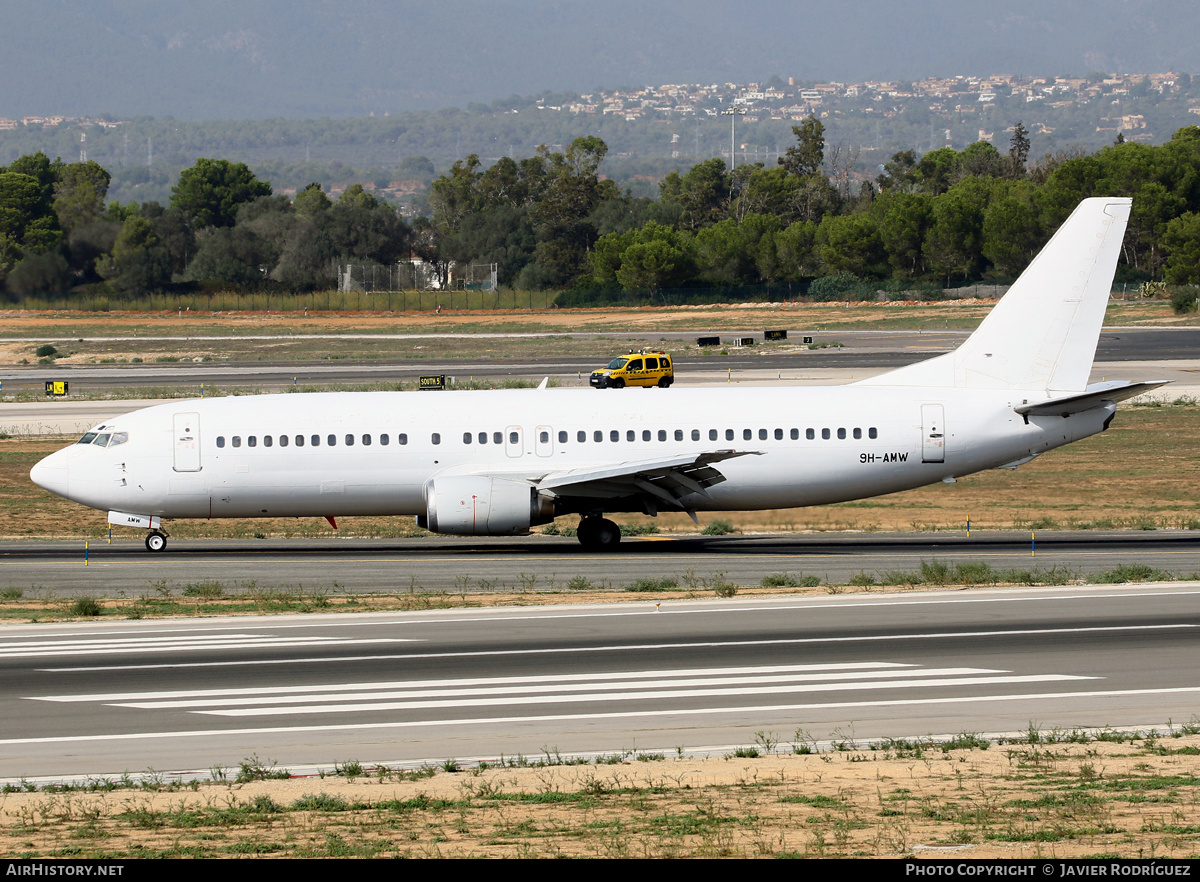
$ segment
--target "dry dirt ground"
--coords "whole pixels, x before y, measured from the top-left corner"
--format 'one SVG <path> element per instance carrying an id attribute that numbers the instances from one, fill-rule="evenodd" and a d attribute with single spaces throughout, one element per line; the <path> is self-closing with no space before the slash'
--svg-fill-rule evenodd
<path id="1" fill-rule="evenodd" d="M 729 755 L 699 759 L 630 752 L 576 764 L 541 764 L 562 759 L 553 755 L 458 769 L 388 770 L 344 761 L 339 775 L 233 783 L 239 769 L 222 770 L 229 783 L 172 784 L 161 780 L 108 790 L 112 782 L 93 782 L 93 789 L 0 793 L 0 853 L 10 857 L 412 856 L 417 857 L 898 857 L 976 859 L 1123 857 L 1196 859 L 1200 852 L 1200 739 L 1193 724 L 1166 734 L 1117 737 L 1116 733 L 1038 732 L 1032 725 L 1028 736 L 1002 745 L 960 735 L 958 748 L 907 742 L 856 744 L 851 736 L 824 752 L 796 754 L 812 747 L 803 733 L 759 733 L 759 756 Z M 261 774 L 264 765 L 251 757 L 240 771 Z"/>

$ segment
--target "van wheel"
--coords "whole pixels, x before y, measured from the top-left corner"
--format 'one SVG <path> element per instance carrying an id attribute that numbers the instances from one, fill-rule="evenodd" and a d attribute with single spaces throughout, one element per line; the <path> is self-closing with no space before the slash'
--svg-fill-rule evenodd
<path id="1" fill-rule="evenodd" d="M 620 378 L 614 378 L 611 382 L 611 387 L 618 389 L 623 388 L 625 384 L 624 380 Z"/>
<path id="2" fill-rule="evenodd" d="M 659 388 L 668 388 L 672 383 L 672 378 L 666 377 L 661 377 L 657 384 Z"/>

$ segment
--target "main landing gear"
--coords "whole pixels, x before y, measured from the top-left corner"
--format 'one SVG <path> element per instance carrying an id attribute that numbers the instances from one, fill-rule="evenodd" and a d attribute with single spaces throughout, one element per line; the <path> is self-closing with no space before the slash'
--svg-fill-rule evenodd
<path id="1" fill-rule="evenodd" d="M 620 542 L 621 534 L 619 526 L 610 520 L 597 516 L 586 516 L 580 519 L 577 534 L 578 540 L 583 547 L 590 551 L 599 551 L 614 550 Z"/>
<path id="2" fill-rule="evenodd" d="M 148 551 L 153 552 L 160 552 L 164 550 L 167 544 L 168 535 L 163 531 L 155 529 L 149 532 L 145 540 L 145 544 Z"/>

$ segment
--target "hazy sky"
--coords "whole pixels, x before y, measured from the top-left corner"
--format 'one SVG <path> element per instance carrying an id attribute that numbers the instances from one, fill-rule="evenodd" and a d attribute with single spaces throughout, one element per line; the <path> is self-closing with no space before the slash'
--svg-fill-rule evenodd
<path id="1" fill-rule="evenodd" d="M 926 2 L 765 0 L 750 4 L 718 0 L 470 0 L 191 0 L 187 5 L 148 0 L 0 0 L 0 32 L 6 36 L 0 59 L 0 117 L 56 113 L 173 116 L 184 119 L 351 116 L 487 102 L 510 95 L 670 82 L 748 82 L 776 75 L 807 80 L 910 79 L 932 74 L 1085 74 L 1091 71 L 1200 71 L 1200 4 L 1178 0 L 932 0 Z"/>

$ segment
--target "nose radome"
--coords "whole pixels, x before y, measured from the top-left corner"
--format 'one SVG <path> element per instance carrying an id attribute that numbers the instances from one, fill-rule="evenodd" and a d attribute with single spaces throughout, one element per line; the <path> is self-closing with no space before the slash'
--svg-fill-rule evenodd
<path id="1" fill-rule="evenodd" d="M 40 487 L 63 497 L 69 497 L 69 471 L 63 450 L 59 451 L 45 458 L 34 465 L 30 473 L 31 480 Z"/>

